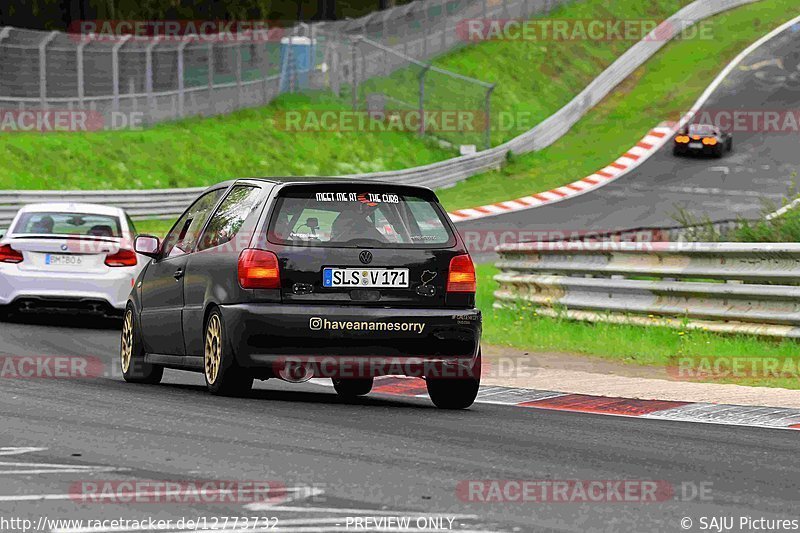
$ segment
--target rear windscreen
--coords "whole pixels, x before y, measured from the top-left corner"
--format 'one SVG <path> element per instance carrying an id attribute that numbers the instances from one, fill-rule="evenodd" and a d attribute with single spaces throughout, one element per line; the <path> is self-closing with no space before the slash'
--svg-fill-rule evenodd
<path id="1" fill-rule="evenodd" d="M 454 236 L 444 219 L 445 215 L 435 202 L 419 196 L 383 190 L 379 188 L 356 190 L 351 187 L 343 187 L 287 189 L 278 199 L 269 225 L 269 240 L 274 243 L 288 245 L 342 247 L 411 247 L 416 248 L 447 247 L 455 245 Z"/>
<path id="2" fill-rule="evenodd" d="M 689 133 L 693 135 L 714 135 L 714 127 L 709 125 L 690 124 L 689 129 Z"/>
<path id="3" fill-rule="evenodd" d="M 28 212 L 22 214 L 12 230 L 13 234 L 56 235 L 80 235 L 106 237 L 121 237 L 121 228 L 119 218 L 115 216 L 90 214 L 51 212 Z"/>

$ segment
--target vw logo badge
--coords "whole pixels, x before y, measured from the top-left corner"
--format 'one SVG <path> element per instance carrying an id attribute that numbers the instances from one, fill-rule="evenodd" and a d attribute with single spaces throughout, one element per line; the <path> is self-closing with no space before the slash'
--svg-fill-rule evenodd
<path id="1" fill-rule="evenodd" d="M 62 251 L 67 251 L 68 247 L 68 245 L 66 244 L 62 244 L 60 247 Z"/>
<path id="2" fill-rule="evenodd" d="M 363 264 L 368 264 L 372 262 L 373 256 L 371 252 L 367 250 L 363 250 L 365 251 L 360 252 L 359 257 L 360 262 Z"/>

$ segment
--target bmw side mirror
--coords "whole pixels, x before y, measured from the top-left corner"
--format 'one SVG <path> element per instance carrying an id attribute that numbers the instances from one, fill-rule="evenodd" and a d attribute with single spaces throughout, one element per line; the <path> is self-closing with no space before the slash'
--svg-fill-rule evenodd
<path id="1" fill-rule="evenodd" d="M 160 246 L 160 242 L 158 238 L 150 235 L 141 235 L 136 237 L 134 244 L 134 248 L 135 252 L 148 257 L 155 258 L 158 254 Z"/>

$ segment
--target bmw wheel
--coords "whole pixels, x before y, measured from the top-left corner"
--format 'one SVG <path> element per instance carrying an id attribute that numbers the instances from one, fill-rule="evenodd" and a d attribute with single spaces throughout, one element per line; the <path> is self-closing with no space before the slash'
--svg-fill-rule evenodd
<path id="1" fill-rule="evenodd" d="M 143 360 L 145 355 L 142 345 L 140 327 L 132 306 L 128 305 L 124 315 L 120 349 L 120 364 L 125 381 L 135 383 L 159 384 L 162 379 L 163 375 L 163 367 L 147 363 Z"/>
<path id="2" fill-rule="evenodd" d="M 207 387 L 212 394 L 228 396 L 237 396 L 244 395 L 251 390 L 254 378 L 237 365 L 225 330 L 223 317 L 218 309 L 214 309 L 207 319 L 205 329 L 204 356 L 204 374 Z"/>

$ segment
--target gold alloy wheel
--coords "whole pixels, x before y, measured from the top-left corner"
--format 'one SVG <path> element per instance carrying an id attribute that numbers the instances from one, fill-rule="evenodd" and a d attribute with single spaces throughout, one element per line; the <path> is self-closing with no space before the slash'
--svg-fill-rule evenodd
<path id="1" fill-rule="evenodd" d="M 121 350 L 120 354 L 122 371 L 127 374 L 130 366 L 133 349 L 133 313 L 130 308 L 126 311 L 122 333 Z"/>
<path id="2" fill-rule="evenodd" d="M 209 320 L 207 325 L 206 334 L 204 356 L 204 366 L 206 379 L 209 384 L 214 384 L 218 376 L 221 358 L 221 325 L 219 315 L 213 314 Z"/>

